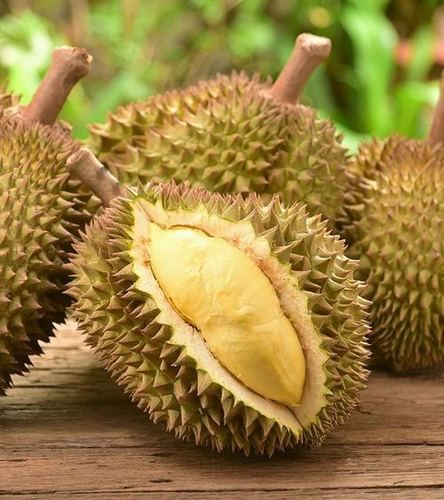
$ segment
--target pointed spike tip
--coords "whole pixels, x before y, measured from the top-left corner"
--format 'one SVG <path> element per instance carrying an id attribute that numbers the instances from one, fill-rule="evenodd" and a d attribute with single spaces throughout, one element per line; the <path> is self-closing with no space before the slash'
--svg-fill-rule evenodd
<path id="1" fill-rule="evenodd" d="M 439 88 L 439 98 L 434 110 L 432 121 L 428 135 L 427 140 L 432 146 L 440 143 L 444 143 L 444 69 L 441 73 Z"/>
<path id="2" fill-rule="evenodd" d="M 285 103 L 296 104 L 308 80 L 317 67 L 328 58 L 331 52 L 331 43 L 330 39 L 307 33 L 303 33 L 297 37 L 293 51 L 288 61 L 270 91 L 270 94 L 277 100 Z"/>
<path id="3" fill-rule="evenodd" d="M 92 60 L 92 56 L 84 48 L 70 47 L 57 47 L 53 52 L 51 64 L 43 80 L 34 95 L 30 103 L 22 110 L 22 115 L 25 120 L 32 122 L 38 122 L 47 125 L 52 125 L 56 120 L 71 91 L 78 81 L 88 74 Z"/>

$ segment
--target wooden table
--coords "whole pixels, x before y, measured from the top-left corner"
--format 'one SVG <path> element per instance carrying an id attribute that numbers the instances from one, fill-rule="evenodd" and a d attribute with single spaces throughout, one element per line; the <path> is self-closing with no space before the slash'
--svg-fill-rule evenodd
<path id="1" fill-rule="evenodd" d="M 159 426 L 152 423 L 121 394 L 98 365 L 92 353 L 82 346 L 80 336 L 75 330 L 65 327 L 47 350 L 46 355 L 35 360 L 35 367 L 27 377 L 16 378 L 16 384 L 7 397 L 0 399 L 0 496 L 13 497 L 20 494 L 35 498 L 112 498 L 116 497 L 171 498 L 326 498 L 444 498 L 444 371 L 414 378 L 399 378 L 377 373 L 372 376 L 359 408 L 345 427 L 330 437 L 322 448 L 314 451 L 304 450 L 272 458 L 246 458 L 229 453 L 219 454 L 178 441 Z"/>

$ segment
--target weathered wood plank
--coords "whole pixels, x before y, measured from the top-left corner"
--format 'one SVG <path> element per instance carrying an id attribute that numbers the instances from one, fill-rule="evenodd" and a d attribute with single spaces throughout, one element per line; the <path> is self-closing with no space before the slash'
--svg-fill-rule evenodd
<path id="1" fill-rule="evenodd" d="M 11 434 L 17 431 L 25 442 L 28 430 L 35 439 L 39 439 L 40 431 L 47 437 L 47 423 L 51 422 L 51 433 L 61 440 L 65 432 L 66 420 L 70 422 L 71 435 L 77 432 L 89 442 L 99 431 L 106 432 L 108 421 L 119 415 L 128 420 L 135 431 L 143 433 L 149 424 L 143 414 L 131 405 L 100 368 L 91 352 L 78 348 L 79 337 L 66 332 L 51 345 L 45 357 L 36 359 L 36 365 L 29 375 L 16 379 L 16 386 L 9 392 L 9 397 L 0 399 L 0 425 L 7 425 L 9 430 L 7 439 L 17 439 Z M 444 432 L 442 422 L 444 411 L 444 398 L 442 394 L 444 377 L 443 373 L 409 378 L 393 377 L 380 372 L 371 376 L 369 388 L 364 394 L 359 408 L 355 411 L 347 425 L 329 438 L 328 443 L 367 444 L 444 444 Z M 119 439 L 119 429 L 111 427 L 112 435 Z M 80 411 L 85 422 L 77 418 Z M 96 420 L 98 411 L 103 421 Z M 153 426 L 161 434 L 161 427 Z M 28 424 L 32 419 L 33 425 Z"/>
<path id="2" fill-rule="evenodd" d="M 265 498 L 272 500 L 291 499 L 299 498 L 304 499 L 331 500 L 357 499 L 365 498 L 373 499 L 424 500 L 425 493 L 428 498 L 442 498 L 442 491 L 438 488 L 397 488 L 391 488 L 337 489 L 327 490 L 312 489 L 308 490 L 298 489 L 297 493 L 293 490 L 277 490 L 273 491 L 257 490 L 249 492 L 242 490 L 204 492 L 194 491 L 185 492 L 141 491 L 135 492 L 109 491 L 105 494 L 101 492 L 92 492 L 84 493 L 69 492 L 67 496 L 75 498 L 105 498 L 109 499 L 120 498 L 141 498 L 149 500 L 193 500 L 197 498 L 203 498 L 207 500 L 222 500 L 240 497 L 247 500 L 254 500 Z M 58 495 L 58 491 L 51 490 L 43 494 L 33 494 L 32 499 L 37 500 L 47 500 L 49 495 Z M 0 493 L 1 498 L 7 498 Z M 10 498 L 16 498 L 15 494 Z"/>
<path id="3" fill-rule="evenodd" d="M 8 457 L 0 460 L 0 470 L 10 472 L 2 481 L 0 491 L 31 493 L 33 491 L 47 491 L 54 487 L 54 479 L 59 491 L 97 491 L 118 490 L 133 491 L 154 489 L 158 491 L 240 491 L 292 489 L 353 488 L 407 486 L 444 487 L 444 446 L 385 446 L 382 450 L 376 447 L 330 445 L 322 451 L 304 451 L 276 457 L 272 460 L 256 458 L 247 459 L 229 454 L 216 455 L 207 450 L 196 450 L 193 446 L 170 443 L 165 439 L 153 443 L 148 434 L 145 438 L 145 446 L 96 448 L 97 447 L 26 449 L 9 449 Z"/>
<path id="4" fill-rule="evenodd" d="M 79 346 L 79 335 L 64 329 L 49 349 L 46 356 L 36 360 L 36 366 L 27 377 L 16 379 L 17 384 L 7 397 L 0 399 L 0 495 L 101 495 L 108 497 L 131 493 L 149 498 L 148 491 L 157 498 L 178 497 L 176 492 L 182 492 L 185 499 L 200 493 L 206 498 L 226 498 L 241 494 L 256 498 L 264 494 L 271 498 L 284 498 L 293 496 L 330 498 L 362 496 L 395 498 L 444 497 L 444 433 L 442 419 L 444 413 L 443 372 L 412 378 L 392 377 L 382 373 L 374 374 L 359 409 L 343 429 L 330 437 L 325 446 L 315 451 L 305 450 L 276 457 L 272 460 L 257 458 L 245 458 L 227 453 L 219 455 L 178 441 L 148 420 L 144 415 L 130 404 L 99 367 L 92 353 Z"/>

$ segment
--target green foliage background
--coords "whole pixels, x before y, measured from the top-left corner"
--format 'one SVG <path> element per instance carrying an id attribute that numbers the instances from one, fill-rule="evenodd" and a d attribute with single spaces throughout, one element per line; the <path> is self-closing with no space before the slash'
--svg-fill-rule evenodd
<path id="1" fill-rule="evenodd" d="M 327 64 L 316 73 L 305 92 L 305 102 L 319 109 L 322 115 L 332 118 L 344 133 L 348 145 L 353 149 L 361 139 L 370 135 L 383 136 L 395 132 L 413 136 L 423 136 L 438 92 L 439 63 L 444 63 L 444 13 L 440 0 L 203 0 L 27 0 L 0 1 L 0 80 L 9 81 L 9 88 L 22 95 L 24 103 L 28 101 L 47 67 L 53 46 L 63 44 L 85 46 L 95 58 L 91 74 L 77 88 L 64 109 L 63 118 L 72 123 L 76 137 L 86 137 L 88 123 L 104 120 L 107 112 L 126 102 L 138 100 L 173 87 L 182 87 L 198 80 L 235 69 L 276 77 L 291 52 L 296 34 L 306 31 L 332 37 L 333 53 Z"/>

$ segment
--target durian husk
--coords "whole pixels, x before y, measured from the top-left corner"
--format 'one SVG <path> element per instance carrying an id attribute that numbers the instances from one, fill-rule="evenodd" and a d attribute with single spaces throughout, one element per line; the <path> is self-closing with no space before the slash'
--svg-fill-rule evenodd
<path id="1" fill-rule="evenodd" d="M 18 106 L 19 102 L 19 97 L 15 95 L 8 92 L 5 85 L 0 84 L 0 113 L 3 114 L 14 107 Z"/>
<path id="2" fill-rule="evenodd" d="M 11 375 L 25 373 L 31 364 L 30 355 L 42 353 L 40 343 L 48 341 L 53 329 L 52 322 L 62 322 L 68 299 L 63 293 L 68 276 L 65 266 L 73 240 L 91 217 L 98 205 L 89 192 L 81 187 L 80 182 L 69 178 L 65 165 L 67 158 L 79 147 L 60 126 L 52 127 L 28 123 L 18 116 L 18 101 L 14 96 L 0 93 L 0 395 L 11 384 Z"/>
<path id="3" fill-rule="evenodd" d="M 444 164 L 444 146 L 433 146 L 425 142 L 395 136 L 383 141 L 375 140 L 362 145 L 352 165 L 342 214 L 338 219 L 338 228 L 350 245 L 347 255 L 360 261 L 358 276 L 369 284 L 365 294 L 373 303 L 370 316 L 372 327 L 371 343 L 375 358 L 398 374 L 432 367 L 444 362 L 444 178 L 442 173 Z"/>
<path id="4" fill-rule="evenodd" d="M 368 304 L 361 296 L 364 285 L 352 278 L 357 264 L 344 257 L 344 243 L 326 231 L 326 224 L 317 217 L 309 217 L 301 204 L 286 208 L 275 197 L 266 205 L 256 197 L 223 196 L 183 186 L 150 184 L 133 199 L 119 199 L 87 228 L 76 248 L 70 266 L 73 276 L 68 291 L 75 298 L 72 315 L 86 335 L 86 342 L 94 348 L 108 372 L 131 399 L 156 422 L 161 422 L 179 438 L 218 450 L 230 449 L 248 454 L 269 454 L 301 445 L 315 447 L 322 443 L 326 435 L 344 422 L 357 402 L 367 378 L 366 362 L 368 355 L 366 340 L 368 329 L 366 309 Z M 246 233 L 254 235 L 269 252 L 269 257 L 293 285 L 293 291 L 302 294 L 310 323 L 304 338 L 306 361 L 309 365 L 301 406 L 292 412 L 285 406 L 265 399 L 245 388 L 236 389 L 240 384 L 230 373 L 219 379 L 211 374 L 210 351 L 205 349 L 205 356 L 197 356 L 188 342 L 180 343 L 182 333 L 162 319 L 169 312 L 158 295 L 141 291 L 137 284 L 132 251 L 136 207 L 146 204 L 152 208 L 151 217 L 158 213 L 188 221 L 193 227 L 208 228 L 203 221 L 223 220 L 223 224 L 246 230 L 233 230 L 233 241 L 247 241 Z M 215 359 L 211 362 L 221 371 L 223 367 Z"/>
<path id="5" fill-rule="evenodd" d="M 332 219 L 343 197 L 348 158 L 341 138 L 330 121 L 319 118 L 313 109 L 300 105 L 290 105 L 276 101 L 270 94 L 270 81 L 263 81 L 256 75 L 251 78 L 243 73 L 234 73 L 229 76 L 218 76 L 213 80 L 202 82 L 181 91 L 172 91 L 150 98 L 146 101 L 124 106 L 109 114 L 105 124 L 92 124 L 90 144 L 99 159 L 123 183 L 175 180 L 222 193 L 236 193 L 257 192 L 267 201 L 277 192 L 286 204 L 297 201 L 306 203 L 311 214 L 320 214 Z"/>

